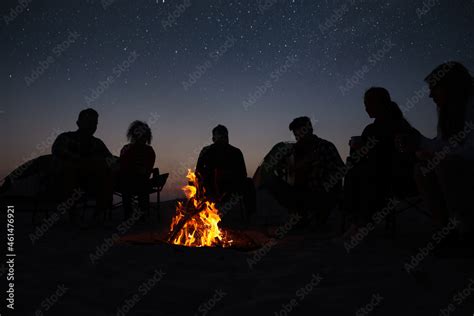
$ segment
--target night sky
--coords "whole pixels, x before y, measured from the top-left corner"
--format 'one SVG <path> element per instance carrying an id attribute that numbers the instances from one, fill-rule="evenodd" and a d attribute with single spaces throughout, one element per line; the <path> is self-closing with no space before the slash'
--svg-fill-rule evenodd
<path id="1" fill-rule="evenodd" d="M 385 86 L 391 93 L 393 98 L 404 110 L 409 121 L 428 137 L 435 134 L 436 114 L 434 105 L 428 97 L 423 79 L 434 67 L 446 60 L 457 60 L 474 70 L 473 1 L 377 1 L 373 0 L 319 1 L 314 0 L 210 1 L 203 0 L 91 1 L 1 1 L 0 55 L 0 125 L 1 139 L 0 176 L 4 176 L 16 166 L 32 157 L 49 153 L 51 143 L 60 131 L 74 130 L 78 111 L 88 107 L 94 107 L 100 114 L 97 136 L 102 139 L 113 153 L 117 154 L 125 141 L 125 132 L 130 122 L 136 119 L 149 121 L 154 134 L 153 146 L 157 154 L 157 165 L 164 172 L 173 173 L 164 198 L 173 197 L 184 177 L 186 167 L 194 168 L 199 150 L 211 141 L 211 128 L 220 123 L 229 127 L 231 143 L 243 151 L 250 176 L 268 151 L 277 141 L 293 139 L 287 125 L 296 116 L 307 115 L 312 119 L 316 134 L 335 143 L 342 157 L 346 157 L 348 138 L 359 134 L 369 122 L 362 101 L 363 92 L 370 86 Z"/>

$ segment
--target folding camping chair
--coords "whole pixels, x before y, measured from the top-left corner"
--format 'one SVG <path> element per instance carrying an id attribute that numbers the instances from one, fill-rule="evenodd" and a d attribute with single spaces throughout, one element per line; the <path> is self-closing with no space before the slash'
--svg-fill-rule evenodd
<path id="1" fill-rule="evenodd" d="M 148 194 L 156 194 L 156 209 L 157 219 L 160 220 L 160 209 L 161 199 L 160 194 L 162 190 L 165 185 L 170 173 L 160 174 L 158 168 L 153 168 L 152 176 L 149 181 Z M 113 204 L 111 209 L 113 210 L 123 206 L 123 199 L 122 194 L 119 190 L 115 190 L 114 195 L 119 197 L 122 199 L 118 202 Z M 136 206 L 138 203 L 138 194 L 132 196 L 132 204 Z M 150 217 L 151 213 L 150 208 L 148 208 L 147 216 Z M 110 218 L 110 212 L 109 215 Z"/>
<path id="2" fill-rule="evenodd" d="M 157 219 L 160 220 L 160 210 L 161 198 L 160 194 L 168 179 L 169 173 L 160 174 L 158 168 L 154 168 L 152 173 L 152 177 L 149 179 L 148 194 L 156 194 L 156 207 Z M 72 219 L 72 212 L 76 211 L 79 208 L 81 211 L 80 217 L 81 221 L 84 221 L 85 216 L 87 208 L 91 206 L 90 202 L 94 202 L 96 198 L 92 195 L 86 193 L 74 206 L 70 211 L 71 221 Z M 104 220 L 107 219 L 111 219 L 112 215 L 112 211 L 119 208 L 123 206 L 123 200 L 122 193 L 120 188 L 115 188 L 113 194 L 121 199 L 117 203 L 113 203 L 111 207 L 104 216 Z M 138 194 L 132 196 L 132 207 L 138 205 Z M 148 208 L 147 216 L 151 218 L 151 208 Z"/>

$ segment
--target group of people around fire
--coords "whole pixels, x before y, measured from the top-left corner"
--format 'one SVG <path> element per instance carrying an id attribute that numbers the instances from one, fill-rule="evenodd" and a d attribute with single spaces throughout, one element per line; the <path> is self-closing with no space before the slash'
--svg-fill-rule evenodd
<path id="1" fill-rule="evenodd" d="M 263 160 L 252 179 L 248 177 L 244 157 L 241 150 L 229 144 L 229 132 L 225 126 L 219 125 L 212 130 L 212 144 L 203 148 L 197 161 L 196 173 L 209 199 L 221 204 L 232 193 L 238 192 L 244 196 L 244 205 L 249 216 L 256 209 L 255 189 L 265 188 L 284 206 L 291 212 L 298 212 L 303 218 L 301 224 L 313 230 L 324 224 L 333 209 L 338 205 L 348 216 L 350 224 L 344 236 L 348 238 L 369 222 L 391 199 L 421 196 L 427 209 L 431 212 L 434 229 L 439 229 L 447 225 L 450 217 L 455 217 L 459 222 L 456 232 L 450 235 L 449 242 L 474 244 L 474 210 L 470 201 L 474 193 L 474 96 L 473 79 L 468 70 L 459 62 L 447 62 L 434 69 L 425 79 L 438 112 L 437 135 L 434 139 L 425 137 L 411 125 L 385 88 L 373 87 L 366 91 L 363 100 L 366 112 L 373 122 L 364 128 L 360 136 L 352 137 L 349 143 L 350 154 L 345 163 L 333 143 L 317 136 L 308 117 L 296 117 L 289 125 L 297 143 L 282 142 L 276 145 Z M 134 121 L 126 132 L 129 143 L 123 147 L 118 158 L 114 157 L 101 140 L 93 136 L 97 128 L 99 114 L 90 108 L 80 112 L 76 131 L 64 133 L 58 136 L 52 147 L 52 154 L 62 172 L 61 186 L 65 195 L 79 185 L 96 194 L 98 216 L 110 207 L 114 190 L 122 191 L 126 217 L 132 213 L 131 198 L 138 195 L 141 208 L 148 209 L 148 184 L 155 162 L 155 152 L 151 146 L 152 134 L 150 127 L 144 122 Z"/>

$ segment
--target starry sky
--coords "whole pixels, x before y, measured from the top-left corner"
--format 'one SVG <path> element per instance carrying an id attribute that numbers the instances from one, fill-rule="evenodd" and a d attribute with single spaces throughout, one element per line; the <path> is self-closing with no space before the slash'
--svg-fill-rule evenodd
<path id="1" fill-rule="evenodd" d="M 172 198 L 179 195 L 179 186 L 184 183 L 185 169 L 194 167 L 200 149 L 211 141 L 211 129 L 219 123 L 229 127 L 231 143 L 243 151 L 250 176 L 268 151 L 278 141 L 293 139 L 287 125 L 294 117 L 305 115 L 311 118 L 316 134 L 333 142 L 344 159 L 347 154 L 349 136 L 358 135 L 370 121 L 365 112 L 362 100 L 364 91 L 371 86 L 385 86 L 412 124 L 427 136 L 435 136 L 436 110 L 428 95 L 423 79 L 435 66 L 447 60 L 457 60 L 474 70 L 473 1 L 460 1 L 298 0 L 255 0 L 243 1 L 221 0 L 72 0 L 68 1 L 42 0 L 2 1 L 0 28 L 0 128 L 1 136 L 0 176 L 4 176 L 15 167 L 30 158 L 49 153 L 52 142 L 59 132 L 74 130 L 78 111 L 88 107 L 94 107 L 100 114 L 97 136 L 102 139 L 113 153 L 118 154 L 125 141 L 125 132 L 130 122 L 139 119 L 149 122 L 154 135 L 153 146 L 157 154 L 157 167 L 172 174 L 163 197 Z"/>

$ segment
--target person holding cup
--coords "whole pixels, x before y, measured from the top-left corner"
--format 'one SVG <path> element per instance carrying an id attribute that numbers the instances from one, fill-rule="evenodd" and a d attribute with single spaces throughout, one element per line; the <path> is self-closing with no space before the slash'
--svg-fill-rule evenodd
<path id="1" fill-rule="evenodd" d="M 396 103 L 392 101 L 390 94 L 384 87 L 372 87 L 365 92 L 364 99 L 365 108 L 369 117 L 374 119 L 373 123 L 369 124 L 363 131 L 361 136 L 353 136 L 350 141 L 350 155 L 347 162 L 348 168 L 344 183 L 344 210 L 350 214 L 351 226 L 344 236 L 349 237 L 357 233 L 360 227 L 369 223 L 376 212 L 382 210 L 395 191 L 412 191 L 416 188 L 413 181 L 413 170 L 415 162 L 414 154 L 402 154 L 397 148 L 395 142 L 396 135 L 414 130 L 404 117 L 402 112 Z"/>

